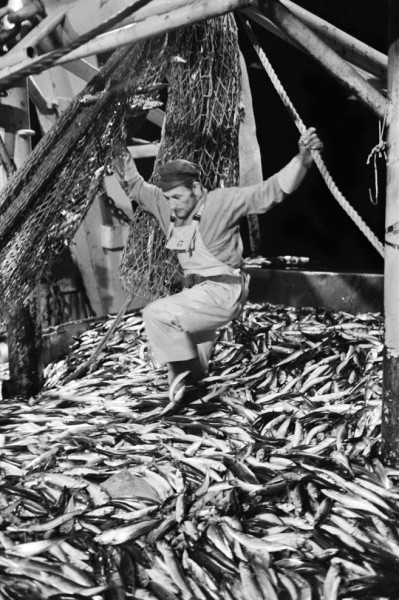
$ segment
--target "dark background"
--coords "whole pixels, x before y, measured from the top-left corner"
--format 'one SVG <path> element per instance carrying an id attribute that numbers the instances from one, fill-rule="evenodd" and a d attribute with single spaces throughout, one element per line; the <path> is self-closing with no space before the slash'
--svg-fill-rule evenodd
<path id="1" fill-rule="evenodd" d="M 372 149 L 379 141 L 379 120 L 371 111 L 347 92 L 345 88 L 311 58 L 254 23 L 253 30 L 299 114 L 307 126 L 315 126 L 325 145 L 323 158 L 339 189 L 381 241 L 383 240 L 385 199 L 385 159 L 378 160 L 379 196 L 377 205 L 370 201 L 369 190 L 374 193 L 374 164 L 367 165 L 367 158 Z M 268 258 L 278 255 L 308 256 L 311 268 L 342 271 L 383 272 L 383 260 L 377 252 L 339 205 L 327 188 L 316 167 L 313 167 L 300 189 L 283 203 L 265 215 L 259 215 L 262 240 L 260 254 Z M 261 149 L 263 172 L 265 178 L 280 169 L 297 151 L 298 130 L 275 90 L 239 24 L 239 42 L 248 67 L 259 144 Z M 387 2 L 379 0 L 348 0 L 344 3 L 324 2 L 317 0 L 302 0 L 295 3 L 387 55 L 388 39 Z M 242 233 L 246 239 L 245 226 Z"/>

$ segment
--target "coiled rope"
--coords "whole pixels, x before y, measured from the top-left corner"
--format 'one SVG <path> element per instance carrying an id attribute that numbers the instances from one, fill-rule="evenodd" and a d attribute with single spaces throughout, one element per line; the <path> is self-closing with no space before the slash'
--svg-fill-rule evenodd
<path id="1" fill-rule="evenodd" d="M 312 156 L 327 186 L 331 193 L 340 205 L 381 256 L 384 257 L 384 246 L 362 218 L 345 198 L 335 183 L 324 162 L 319 151 L 312 150 Z M 301 118 L 296 110 L 266 55 L 259 43 L 253 31 L 251 26 L 247 20 L 242 19 L 247 34 L 257 54 L 273 85 L 280 97 L 283 103 L 291 115 L 300 133 L 304 133 L 307 129 Z"/>

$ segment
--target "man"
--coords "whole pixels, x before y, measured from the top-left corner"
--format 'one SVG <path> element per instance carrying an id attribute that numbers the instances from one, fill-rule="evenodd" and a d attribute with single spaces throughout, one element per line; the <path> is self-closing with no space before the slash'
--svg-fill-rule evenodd
<path id="1" fill-rule="evenodd" d="M 116 142 L 114 148 L 114 165 L 120 184 L 129 197 L 155 216 L 166 236 L 166 247 L 176 252 L 184 273 L 186 286 L 182 292 L 150 302 L 143 310 L 143 319 L 155 362 L 168 364 L 171 401 L 181 396 L 185 384 L 198 384 L 207 374 L 209 360 L 217 329 L 238 316 L 248 295 L 249 276 L 243 272 L 242 245 L 240 234 L 240 220 L 249 214 L 264 213 L 297 189 L 313 162 L 311 150 L 322 150 L 322 144 L 314 128 L 309 128 L 300 137 L 298 154 L 279 172 L 260 184 L 243 187 L 220 188 L 208 191 L 202 187 L 200 168 L 196 164 L 181 159 L 168 162 L 159 168 L 157 186 L 148 183 L 141 177 L 127 148 Z"/>

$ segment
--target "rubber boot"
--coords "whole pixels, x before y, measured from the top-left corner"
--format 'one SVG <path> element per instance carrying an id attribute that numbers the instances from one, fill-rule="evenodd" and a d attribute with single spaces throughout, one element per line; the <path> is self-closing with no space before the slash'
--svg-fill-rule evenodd
<path id="1" fill-rule="evenodd" d="M 168 376 L 169 384 L 171 384 L 178 374 L 179 375 L 186 371 L 190 371 L 190 375 L 187 379 L 187 384 L 194 385 L 200 381 L 206 374 L 203 367 L 202 363 L 200 359 L 196 357 L 196 358 L 184 361 L 176 361 L 168 363 Z"/>
<path id="2" fill-rule="evenodd" d="M 209 361 L 213 350 L 214 344 L 214 340 L 203 342 L 197 345 L 197 349 L 198 355 L 202 370 L 202 374 L 201 378 L 205 378 L 208 374 L 209 368 Z"/>
<path id="3" fill-rule="evenodd" d="M 187 391 L 193 396 L 199 396 L 199 393 L 194 393 L 199 383 L 206 374 L 204 371 L 200 358 L 196 357 L 196 358 L 184 361 L 175 361 L 168 364 L 168 375 L 169 385 L 171 386 L 174 381 L 177 377 L 185 372 L 188 372 L 187 376 L 181 379 L 181 380 L 177 386 L 173 386 L 173 397 L 177 397 L 181 399 Z M 184 390 L 182 389 L 184 385 Z"/>

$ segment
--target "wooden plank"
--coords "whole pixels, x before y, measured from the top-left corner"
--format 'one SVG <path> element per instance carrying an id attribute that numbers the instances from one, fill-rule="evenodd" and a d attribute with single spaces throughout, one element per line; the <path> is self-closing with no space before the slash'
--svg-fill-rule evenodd
<path id="1" fill-rule="evenodd" d="M 338 81 L 361 101 L 381 119 L 386 116 L 389 106 L 388 100 L 359 75 L 357 71 L 328 46 L 322 39 L 277 0 L 262 0 L 260 8 L 261 12 L 267 17 L 280 29 L 300 46 Z"/>
<path id="2" fill-rule="evenodd" d="M 283 5 L 287 8 L 303 22 L 322 37 L 324 41 L 342 57 L 352 64 L 371 74 L 377 78 L 383 81 L 387 79 L 388 60 L 387 56 L 361 41 L 301 7 L 290 0 L 280 0 Z"/>
<path id="3" fill-rule="evenodd" d="M 91 78 L 94 73 L 98 71 L 97 63 L 97 59 L 92 56 L 90 65 L 85 61 L 86 66 L 89 70 L 85 71 L 86 67 L 83 66 L 83 61 L 79 62 L 83 68 L 78 73 L 68 72 L 76 69 L 67 69 L 63 67 L 54 67 L 29 78 L 32 83 L 28 91 L 33 94 L 31 98 L 35 105 L 38 111 L 40 121 L 44 132 L 48 131 L 49 127 L 54 121 L 53 117 L 56 112 L 61 112 L 66 109 L 69 104 L 85 87 L 87 77 Z M 51 108 L 50 113 L 46 108 L 46 104 Z M 77 61 L 72 64 L 76 67 Z"/>
<path id="4" fill-rule="evenodd" d="M 148 111 L 146 118 L 148 121 L 162 128 L 165 118 L 165 112 L 159 108 L 155 108 Z"/>
<path id="5" fill-rule="evenodd" d="M 43 365 L 41 360 L 42 344 L 42 338 L 41 315 L 39 297 L 36 291 L 26 300 L 25 305 L 19 308 L 10 319 L 7 324 L 7 335 L 10 379 L 2 384 L 2 397 L 8 397 L 20 396 L 27 399 L 40 391 L 43 381 Z"/>
<path id="6" fill-rule="evenodd" d="M 399 6 L 397 0 L 389 0 L 389 41 L 388 64 L 388 90 L 391 103 L 390 124 L 388 135 L 388 152 L 385 230 L 386 234 L 385 255 L 384 288 L 385 335 L 385 344 L 383 378 L 382 442 L 384 460 L 388 465 L 398 468 L 399 464 L 399 205 L 398 201 L 399 193 Z"/>
<path id="7" fill-rule="evenodd" d="M 43 366 L 40 358 L 42 345 L 42 329 L 39 296 L 37 288 L 25 301 L 23 305 L 14 310 L 7 323 L 7 340 L 9 352 L 9 369 L 10 379 L 2 384 L 2 397 L 8 397 L 19 396 L 23 398 L 29 398 L 41 389 L 43 378 Z M 18 169 L 31 153 L 31 141 L 30 136 L 19 135 L 20 130 L 30 131 L 29 109 L 27 85 L 25 80 L 21 85 L 10 90 L 5 98 L 1 98 L 1 105 L 11 107 L 13 111 L 4 133 L 7 144 L 7 151 Z"/>
<path id="8" fill-rule="evenodd" d="M 196 2 L 171 11 L 164 15 L 154 16 L 145 20 L 101 35 L 56 61 L 57 66 L 76 59 L 112 50 L 124 45 L 130 44 L 173 31 L 177 29 L 206 19 L 211 18 L 236 10 L 257 5 L 257 0 L 198 0 Z M 0 74 L 0 82 L 3 75 L 3 70 Z"/>
<path id="9" fill-rule="evenodd" d="M 91 306 L 94 312 L 98 316 L 105 315 L 108 311 L 108 307 L 104 291 L 104 287 L 108 287 L 107 282 L 106 270 L 104 258 L 104 253 L 101 244 L 101 224 L 102 222 L 98 199 L 96 199 L 90 208 L 84 220 L 77 231 L 70 245 L 71 253 L 81 273 L 85 289 Z"/>
<path id="10" fill-rule="evenodd" d="M 302 21 L 304 13 L 311 15 L 304 22 L 317 32 L 321 39 L 344 59 L 351 64 L 354 69 L 376 89 L 386 89 L 388 57 L 382 53 L 379 52 L 350 35 L 345 33 L 301 8 L 300 11 Z M 246 16 L 267 30 L 304 53 L 308 54 L 307 49 L 302 47 L 282 31 L 269 19 L 257 9 L 250 8 L 240 11 Z M 321 22 L 319 27 L 316 28 L 315 22 Z M 288 0 L 284 0 L 284 4 L 288 6 Z"/>
<path id="11" fill-rule="evenodd" d="M 244 118 L 240 125 L 239 134 L 239 162 L 240 170 L 239 177 L 241 186 L 251 185 L 256 183 L 260 183 L 263 179 L 260 148 L 257 140 L 255 119 L 253 110 L 252 97 L 246 65 L 241 52 L 240 53 L 241 83 L 241 102 L 244 108 Z M 247 217 L 250 247 L 252 256 L 257 256 L 260 248 L 260 232 L 258 215 L 254 214 Z"/>
<path id="12" fill-rule="evenodd" d="M 131 3 L 131 0 L 75 0 L 73 4 L 68 10 L 64 24 L 60 32 L 60 38 L 63 45 L 67 45 L 74 39 L 83 34 L 88 30 L 98 26 L 119 12 Z M 138 9 L 126 19 L 118 24 L 119 27 L 139 22 L 151 17 L 168 13 L 171 11 L 197 1 L 198 0 L 152 0 Z"/>
<path id="13" fill-rule="evenodd" d="M 261 182 L 263 178 L 261 159 L 261 155 L 256 132 L 256 124 L 253 109 L 252 98 L 248 75 L 244 58 L 240 52 L 241 82 L 242 89 L 241 92 L 241 101 L 245 112 L 244 119 L 240 126 L 239 135 L 240 186 L 250 185 Z"/>
<path id="14" fill-rule="evenodd" d="M 88 61 L 83 59 L 81 59 L 65 64 L 64 68 L 72 73 L 87 83 L 99 72 L 99 68 L 95 66 Z"/>
<path id="15" fill-rule="evenodd" d="M 103 235 L 106 230 L 101 226 L 109 224 L 109 232 L 112 236 L 112 225 L 118 225 L 112 219 L 108 224 L 102 212 L 101 198 L 97 197 L 93 202 L 85 218 L 74 237 L 70 247 L 71 252 L 81 274 L 85 290 L 94 313 L 98 316 L 117 313 L 128 295 L 123 288 L 118 270 L 123 250 L 122 246 L 109 248 L 103 248 Z M 118 201 L 118 205 L 132 218 L 132 212 L 131 203 L 122 192 L 123 202 L 119 203 L 119 198 L 116 198 L 109 184 L 111 179 L 116 186 L 116 179 L 107 177 L 107 183 L 106 188 L 109 195 Z"/>
<path id="16" fill-rule="evenodd" d="M 100 0 L 99 9 L 105 9 L 97 14 L 92 12 L 91 7 L 85 0 L 77 0 L 67 14 L 61 33 L 64 38 L 60 48 L 53 48 L 53 43 L 50 37 L 45 37 L 41 40 L 40 48 L 44 54 L 22 60 L 5 68 L 1 71 L 0 79 L 3 89 L 10 87 L 21 77 L 39 73 L 53 67 L 56 56 L 67 52 L 68 47 L 79 45 L 81 40 L 77 38 L 90 39 L 95 38 L 106 31 L 110 31 L 112 36 L 114 26 L 118 26 L 134 13 L 137 6 L 141 4 L 140 0 L 129 2 L 125 0 L 108 0 L 104 2 Z M 72 13 L 75 12 L 75 18 L 71 27 Z M 72 58 L 73 61 L 84 56 Z M 59 51 L 64 47 L 64 53 Z M 111 9 L 109 15 L 107 9 Z M 89 56 L 90 53 L 83 55 Z"/>
<path id="17" fill-rule="evenodd" d="M 158 153 L 159 149 L 159 144 L 150 143 L 144 145 L 130 146 L 129 149 L 134 159 L 149 158 L 156 157 Z"/>
<path id="18" fill-rule="evenodd" d="M 40 113 L 47 114 L 54 114 L 54 110 L 51 104 L 48 99 L 44 95 L 42 91 L 33 77 L 28 78 L 28 89 L 29 97 L 32 101 L 36 108 Z"/>

